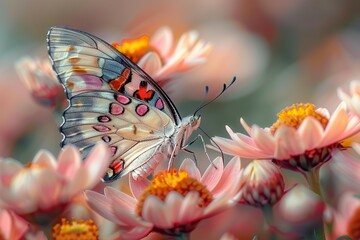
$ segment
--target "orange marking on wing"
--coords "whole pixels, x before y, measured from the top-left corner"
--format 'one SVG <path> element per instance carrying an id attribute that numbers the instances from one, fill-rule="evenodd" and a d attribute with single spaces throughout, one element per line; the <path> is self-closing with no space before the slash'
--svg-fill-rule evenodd
<path id="1" fill-rule="evenodd" d="M 73 72 L 83 74 L 87 73 L 86 69 L 78 66 L 73 66 L 71 69 Z"/>
<path id="2" fill-rule="evenodd" d="M 124 86 L 129 77 L 131 72 L 130 69 L 126 69 L 128 68 L 124 69 L 121 75 L 117 78 L 110 81 L 109 84 L 113 90 L 118 91 Z"/>
<path id="3" fill-rule="evenodd" d="M 144 101 L 148 101 L 152 99 L 154 94 L 154 91 L 152 90 L 147 90 L 147 84 L 144 85 L 140 84 L 139 89 L 134 92 L 134 97 L 138 98 L 139 99 Z"/>
<path id="4" fill-rule="evenodd" d="M 81 59 L 78 57 L 70 57 L 72 58 L 68 58 L 68 62 L 72 64 L 79 62 Z"/>
<path id="5" fill-rule="evenodd" d="M 74 46 L 69 46 L 68 51 L 70 52 L 76 50 L 76 47 Z"/>
<path id="6" fill-rule="evenodd" d="M 66 80 L 66 84 L 67 88 L 71 89 L 69 90 L 73 89 L 74 85 L 75 87 L 75 83 L 72 81 L 68 80 L 67 82 Z"/>

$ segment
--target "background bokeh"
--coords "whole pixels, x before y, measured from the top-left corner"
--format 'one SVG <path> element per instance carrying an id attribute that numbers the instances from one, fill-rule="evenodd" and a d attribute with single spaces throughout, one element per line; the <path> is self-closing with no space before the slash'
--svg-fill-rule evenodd
<path id="1" fill-rule="evenodd" d="M 349 81 L 360 78 L 360 0 L 335 0 L 321 1 L 299 0 L 231 0 L 139 1 L 111 0 L 107 1 L 79 0 L 75 1 L 13 0 L 0 2 L 0 156 L 10 156 L 24 162 L 30 161 L 39 149 L 44 148 L 56 154 L 60 151 L 59 142 L 61 138 L 57 128 L 61 122 L 61 111 L 56 111 L 40 106 L 33 100 L 15 72 L 14 63 L 24 56 L 47 57 L 46 40 L 46 33 L 51 26 L 65 26 L 89 32 L 109 42 L 119 41 L 123 38 L 135 37 L 145 34 L 151 35 L 158 28 L 166 25 L 171 27 L 176 37 L 189 30 L 194 29 L 200 32 L 200 38 L 212 44 L 213 50 L 209 57 L 208 62 L 192 70 L 178 75 L 176 91 L 170 94 L 175 101 L 182 115 L 192 114 L 204 98 L 205 85 L 210 85 L 210 97 L 216 95 L 225 83 L 229 83 L 234 75 L 238 79 L 232 88 L 225 92 L 219 100 L 204 108 L 202 112 L 202 128 L 211 136 L 227 136 L 224 125 L 229 125 L 234 131 L 244 132 L 239 123 L 239 118 L 243 117 L 248 123 L 269 126 L 276 120 L 276 113 L 286 106 L 299 102 L 310 102 L 333 111 L 339 102 L 336 91 L 339 86 L 347 90 Z"/>

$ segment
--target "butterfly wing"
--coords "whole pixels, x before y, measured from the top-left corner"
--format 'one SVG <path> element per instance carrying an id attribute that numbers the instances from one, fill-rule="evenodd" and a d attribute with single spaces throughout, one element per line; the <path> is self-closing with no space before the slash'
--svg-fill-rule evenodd
<path id="1" fill-rule="evenodd" d="M 88 33 L 65 28 L 53 27 L 49 30 L 47 37 L 49 55 L 53 63 L 53 67 L 57 74 L 60 81 L 64 87 L 68 98 L 83 92 L 95 90 L 111 90 L 126 93 L 127 95 L 136 97 L 163 111 L 174 120 L 175 124 L 180 124 L 181 118 L 173 102 L 151 77 L 129 59 L 106 42 Z"/>
<path id="2" fill-rule="evenodd" d="M 147 168 L 152 168 L 155 162 L 151 162 L 155 155 L 162 155 L 165 137 L 173 134 L 175 127 L 181 120 L 176 108 L 169 98 L 163 91 L 146 73 L 111 46 L 99 38 L 83 32 L 62 28 L 51 28 L 47 36 L 48 41 L 49 55 L 59 79 L 65 89 L 70 105 L 64 113 L 64 122 L 60 128 L 64 136 L 63 144 L 74 144 L 79 148 L 85 158 L 94 144 L 99 141 L 107 142 L 113 154 L 112 161 L 108 172 L 104 177 L 105 182 L 113 180 L 144 165 L 148 164 Z M 138 175 L 146 174 L 146 168 L 144 173 Z"/>

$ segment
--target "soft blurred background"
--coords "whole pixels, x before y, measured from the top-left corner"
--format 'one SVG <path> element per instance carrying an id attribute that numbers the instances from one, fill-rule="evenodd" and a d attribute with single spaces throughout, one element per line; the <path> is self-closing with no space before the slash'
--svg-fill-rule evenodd
<path id="1" fill-rule="evenodd" d="M 202 110 L 202 128 L 211 136 L 227 136 L 224 125 L 229 125 L 234 131 L 244 132 L 239 123 L 239 118 L 243 117 L 248 123 L 269 126 L 276 120 L 276 113 L 286 106 L 299 102 L 311 102 L 320 107 L 327 107 L 332 113 L 339 101 L 336 92 L 337 87 L 343 87 L 346 91 L 349 81 L 360 77 L 360 0 L 326 1 L 294 0 L 236 0 L 134 1 L 79 1 L 12 0 L 0 2 L 0 156 L 10 156 L 24 162 L 30 161 L 39 149 L 44 148 L 56 154 L 60 151 L 59 144 L 61 137 L 57 128 L 61 122 L 61 112 L 40 106 L 32 98 L 15 72 L 14 63 L 24 56 L 47 57 L 46 40 L 46 33 L 51 26 L 65 26 L 89 32 L 111 43 L 126 38 L 137 37 L 144 34 L 151 34 L 162 26 L 170 26 L 177 38 L 184 32 L 194 29 L 200 33 L 200 38 L 212 44 L 213 48 L 207 63 L 178 75 L 178 88 L 171 95 L 183 116 L 193 113 L 205 96 L 204 91 L 206 85 L 210 86 L 210 97 L 219 93 L 224 83 L 229 83 L 235 75 L 237 80 L 233 87 L 224 93 L 220 99 Z M 256 231 L 256 224 L 252 230 L 249 236 Z M 248 213 L 248 209 L 241 214 Z"/>

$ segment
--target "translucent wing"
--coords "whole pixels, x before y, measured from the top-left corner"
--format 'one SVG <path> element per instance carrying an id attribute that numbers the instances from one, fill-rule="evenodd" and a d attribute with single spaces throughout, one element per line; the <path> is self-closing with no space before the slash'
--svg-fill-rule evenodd
<path id="1" fill-rule="evenodd" d="M 73 96 L 83 92 L 98 90 L 111 90 L 123 93 L 138 98 L 163 111 L 174 120 L 177 125 L 181 122 L 181 118 L 175 106 L 171 100 L 166 94 L 156 83 L 153 79 L 135 64 L 122 54 L 106 42 L 90 34 L 76 30 L 54 27 L 49 30 L 47 37 L 49 55 L 53 63 L 53 67 L 65 89 L 69 99 Z"/>
<path id="2" fill-rule="evenodd" d="M 63 144 L 71 143 L 79 147 L 85 158 L 91 148 L 97 141 L 103 141 L 108 144 L 113 154 L 113 160 L 108 172 L 104 177 L 104 181 L 111 181 L 131 171 L 140 171 L 137 175 L 143 175 L 150 171 L 163 155 L 166 136 L 171 136 L 174 132 L 181 119 L 174 105 L 169 98 L 163 91 L 146 73 L 111 46 L 99 38 L 83 32 L 61 28 L 51 28 L 47 38 L 48 42 L 49 54 L 58 77 L 65 89 L 71 106 L 63 114 L 64 120 L 61 129 L 64 136 Z"/>

